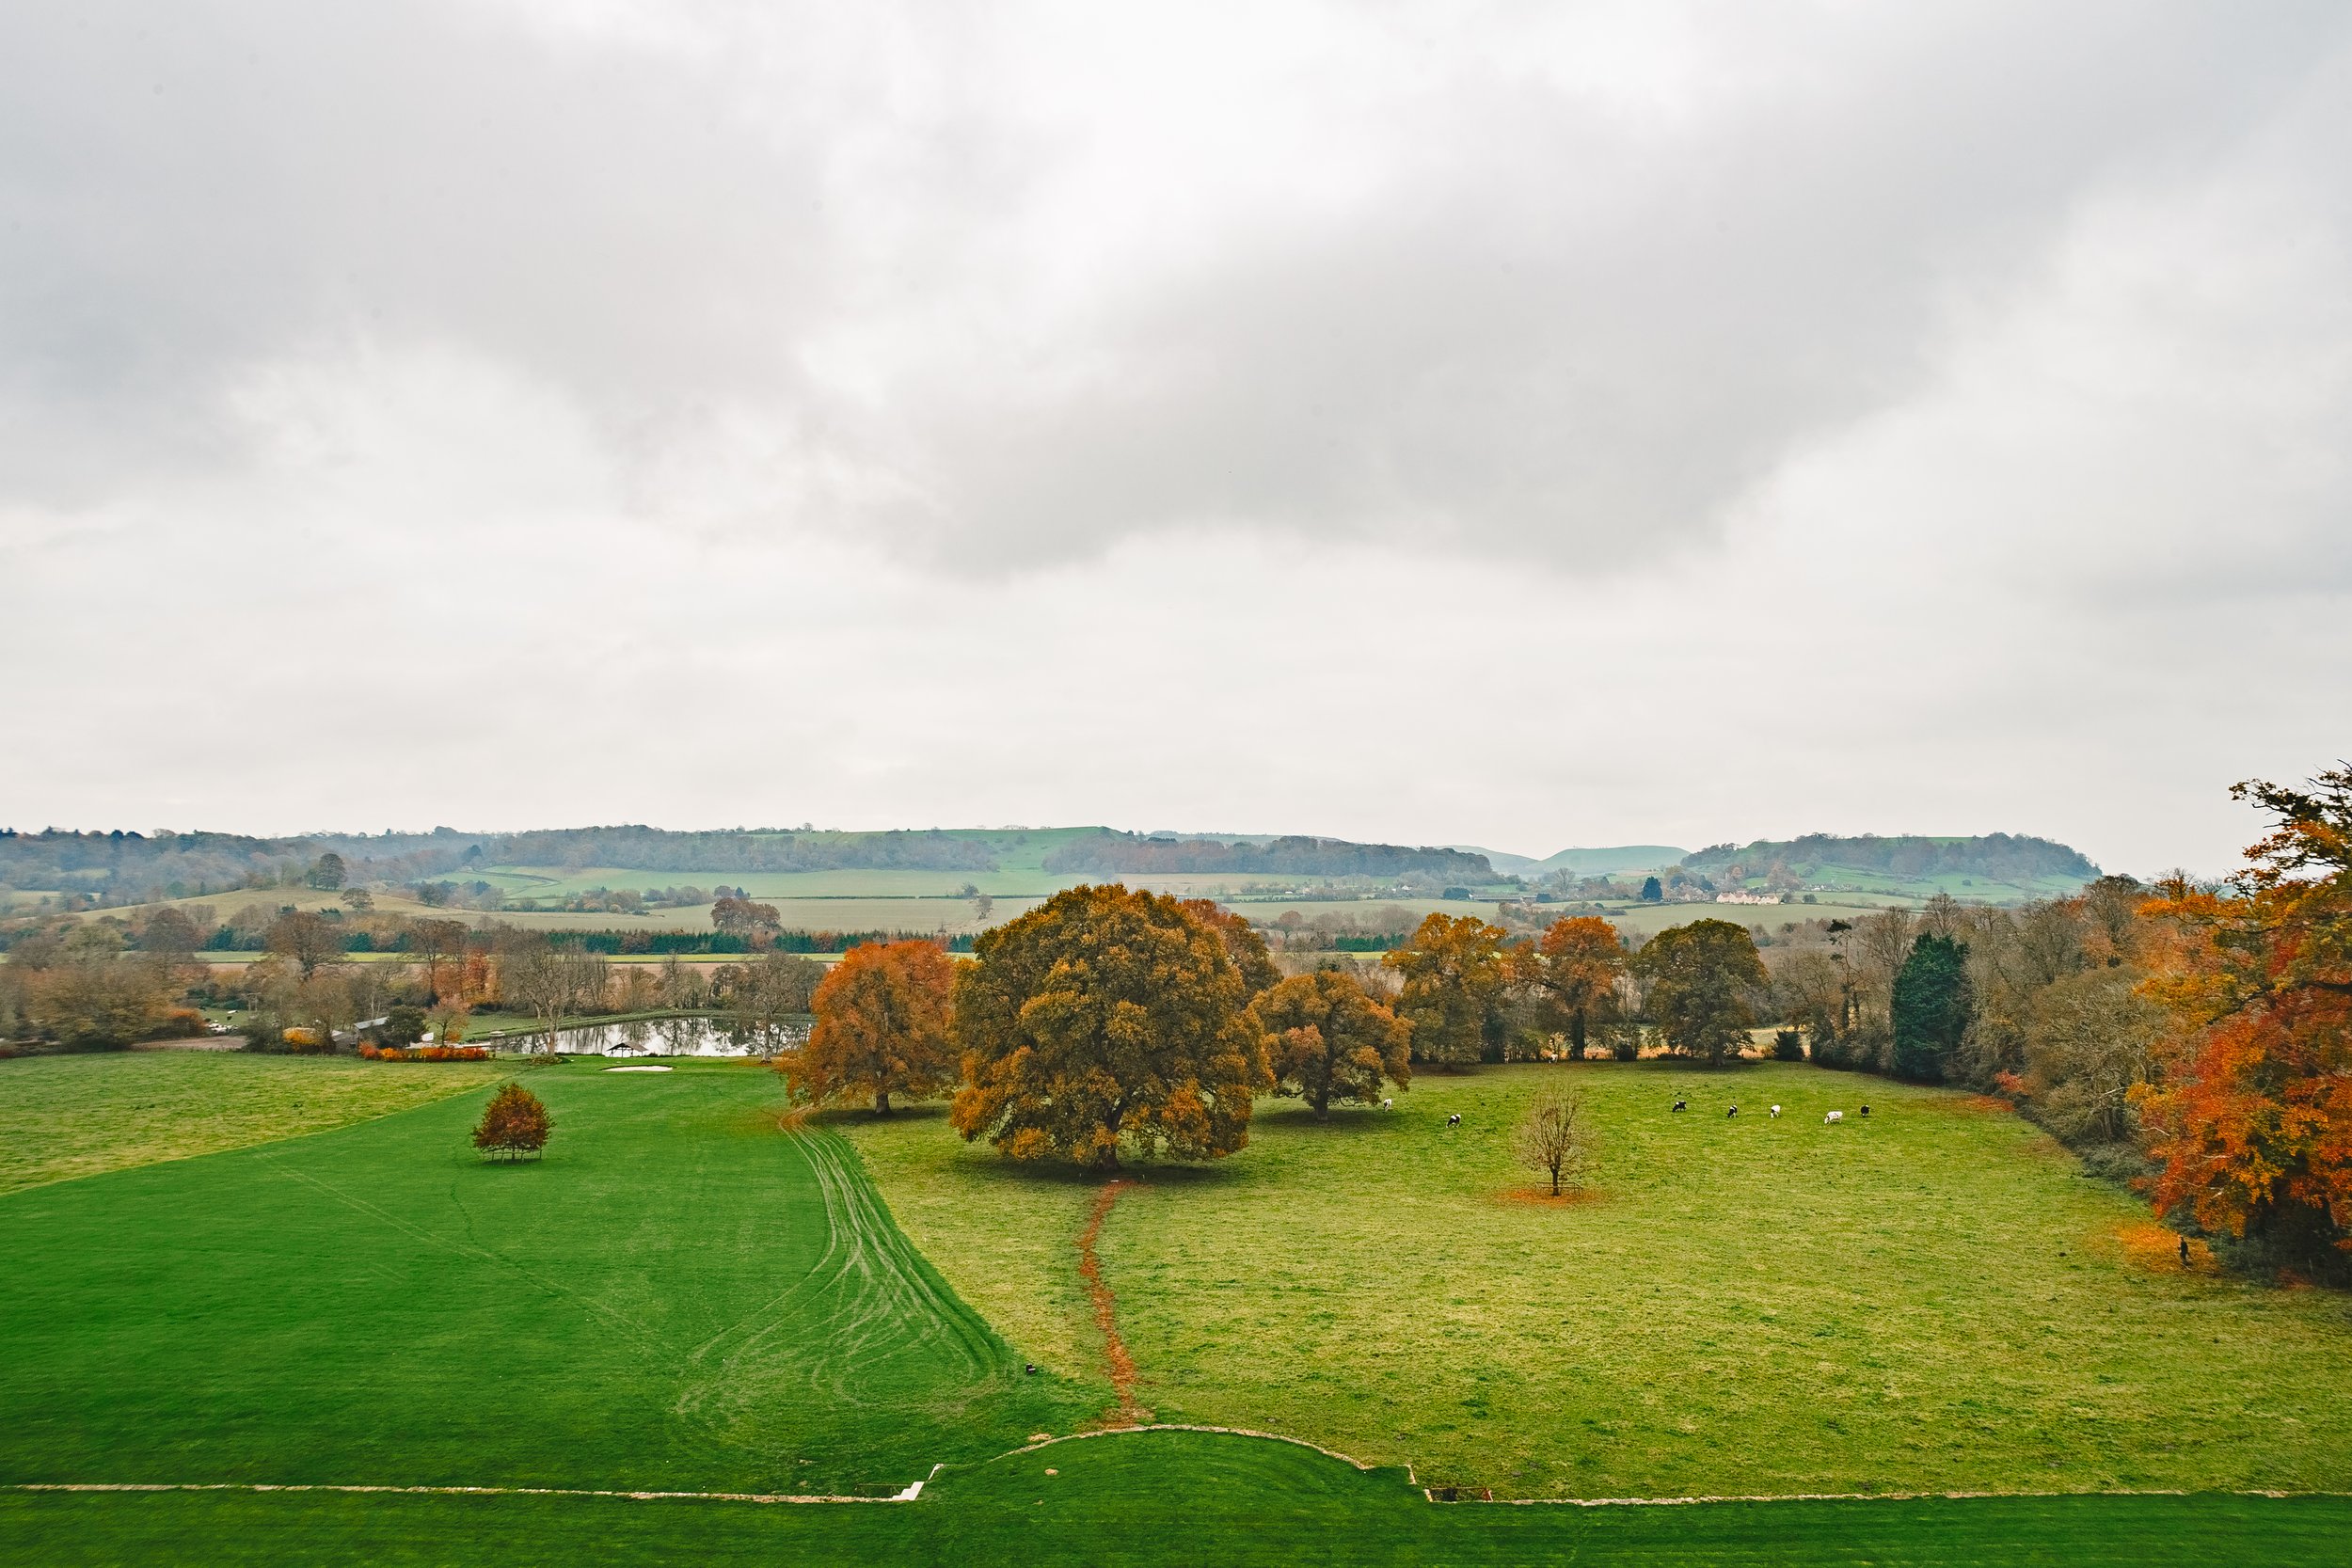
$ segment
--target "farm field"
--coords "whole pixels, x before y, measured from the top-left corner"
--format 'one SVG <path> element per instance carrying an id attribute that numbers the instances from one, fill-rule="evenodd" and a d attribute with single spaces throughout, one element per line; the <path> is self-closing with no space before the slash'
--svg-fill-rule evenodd
<path id="1" fill-rule="evenodd" d="M 1169 1563 L 1518 1565 L 1905 1565 L 1909 1568 L 2121 1568 L 2235 1561 L 2282 1568 L 2338 1564 L 2352 1524 L 2352 1500 L 2335 1497 L 2087 1497 L 1737 1503 L 1677 1507 L 1553 1508 L 1430 1504 L 1395 1470 L 1366 1473 L 1294 1445 L 1196 1433 L 1139 1433 L 1057 1445 L 945 1473 L 913 1504 L 804 1506 L 567 1497 L 192 1493 L 133 1495 L 0 1493 L 0 1553 L 61 1568 L 126 1563 L 253 1565 L 326 1561 L 520 1568 L 580 1564 L 1018 1564 L 1025 1568 L 1158 1568 Z"/>
<path id="2" fill-rule="evenodd" d="M 1111 1394 L 1075 1273 L 1074 1241 L 1100 1183 L 1017 1171 L 953 1138 L 934 1106 L 884 1123 L 839 1114 L 798 1134 L 780 1128 L 774 1079 L 746 1064 L 682 1064 L 671 1074 L 608 1073 L 587 1061 L 529 1071 L 559 1127 L 544 1162 L 485 1167 L 463 1145 L 484 1087 L 317 1135 L 171 1160 L 129 1114 L 192 1064 L 358 1071 L 394 1086 L 457 1068 L 140 1055 L 0 1064 L 106 1069 L 55 1080 L 30 1125 L 164 1162 L 0 1196 L 0 1562 L 863 1562 L 1951 1563 L 2338 1562 L 2352 1513 L 2344 1497 L 2041 1496 L 1585 1508 L 1431 1504 L 1394 1463 L 1368 1471 L 1290 1443 L 1194 1433 L 1134 1432 L 1031 1448 L 1030 1435 L 1087 1430 Z M 1272 1106 L 1248 1151 L 1209 1173 L 1149 1172 L 1120 1195 L 1100 1242 L 1106 1275 L 1159 1417 L 1298 1430 L 1368 1427 L 1360 1388 L 1391 1404 L 1425 1481 L 1446 1481 L 1443 1431 L 1476 1423 L 1506 1453 L 1539 1431 L 1584 1496 L 1597 1479 L 1778 1478 L 1806 1428 L 1756 1408 L 1791 1359 L 1786 1320 L 1811 1307 L 1801 1355 L 1853 1383 L 1822 1438 L 1877 1465 L 1857 1489 L 1903 1488 L 1948 1445 L 2011 1463 L 1994 1489 L 2056 1493 L 2096 1481 L 2024 1463 L 1981 1410 L 1957 1433 L 1938 1427 L 1953 1399 L 1911 1386 L 1902 1355 L 1999 1362 L 1998 1348 L 1943 1344 L 1972 1326 L 1952 1300 L 1989 1243 L 2066 1240 L 2134 1212 L 2016 1124 L 1949 1096 L 1782 1067 L 1711 1077 L 1647 1067 L 1581 1069 L 1642 1172 L 1598 1201 L 1557 1210 L 1493 1200 L 1522 1180 L 1497 1160 L 1495 1125 L 1547 1069 L 1423 1081 L 1399 1113 L 1320 1128 Z M 2241 1465 L 2295 1487 L 2297 1462 L 2340 1454 L 2344 1310 L 2315 1298 L 2143 1271 L 2096 1247 L 1997 1282 L 1994 1302 L 2046 1285 L 2068 1295 L 2054 1354 L 2093 1358 L 2076 1374 L 2033 1363 L 2067 1410 L 2021 1405 L 2055 1446 L 2118 1419 L 2124 1449 L 2167 1401 L 2178 1428 L 2256 1448 Z M 1868 1087 L 1875 1108 L 1867 1144 L 1795 1143 L 1801 1125 L 1655 1116 L 1659 1095 L 1689 1083 L 1781 1096 Z M 2235 1341 L 2203 1405 L 2144 1366 L 2118 1395 L 2101 1378 L 2135 1358 L 2115 1341 L 2162 1325 L 2256 1335 L 2276 1359 L 2301 1358 L 2297 1390 Z M 560 1493 L 58 1492 L 27 1484 L 154 1481 L 558 1488 Z M 590 1490 L 886 1494 L 943 1465 L 915 1503 L 798 1505 L 587 1496 Z M 1571 1300 L 1526 1301 L 1565 1244 L 1549 1222 L 1607 1218 Z M 1913 1205 L 1955 1257 L 1923 1276 L 1898 1215 L 1853 1234 L 1851 1213 Z M 254 1080 L 172 1080 L 188 1116 L 218 1115 L 252 1096 Z M 1976 1236 L 1951 1213 L 1999 1199 L 2041 1202 L 2035 1224 Z M 1788 1241 L 1801 1223 L 1846 1248 L 1841 1279 L 1788 1283 L 1822 1258 Z M 1710 1203 L 1781 1225 L 1769 1246 L 1746 1246 Z M 1464 1401 L 1455 1378 L 1522 1367 L 1540 1398 L 1515 1399 L 1497 1374 Z M 1897 1394 L 1920 1394 L 1928 1421 L 1888 1428 Z M 908 1243 L 935 1237 L 964 1297 Z M 851 1146 L 865 1149 L 907 1222 L 897 1226 Z M 2232 1428 L 2230 1401 L 2259 1407 L 2267 1435 Z M 1597 1444 L 1594 1419 L 1650 1424 Z M 1640 1257 L 1645 1227 L 1678 1239 Z"/>
<path id="3" fill-rule="evenodd" d="M 394 1072 L 351 1057 L 301 1057 L 204 1052 L 41 1056 L 0 1061 L 0 1193 L 157 1162 L 175 1160 L 338 1128 L 446 1098 L 490 1082 L 506 1070 L 494 1063 L 413 1063 Z"/>
<path id="4" fill-rule="evenodd" d="M 486 1089 L 314 1136 L 21 1191 L 0 1200 L 0 1481 L 325 1481 L 873 1494 L 898 1491 L 942 1461 L 986 1459 L 1039 1430 L 1067 1431 L 1086 1405 L 1080 1390 L 1021 1373 L 1017 1359 L 905 1243 L 836 1134 L 779 1132 L 776 1080 L 753 1066 L 681 1064 L 670 1074 L 607 1073 L 588 1062 L 528 1074 L 559 1129 L 544 1161 L 485 1166 L 466 1141 Z M 366 1065 L 390 1082 L 411 1069 Z"/>
<path id="5" fill-rule="evenodd" d="M 1440 1481 L 1534 1497 L 1888 1492 L 2343 1487 L 2352 1449 L 2352 1311 L 2340 1294 L 2271 1289 L 2181 1269 L 2143 1209 L 1997 1103 L 1800 1066 L 1764 1065 L 1715 1073 L 1647 1061 L 1421 1076 L 1394 1112 L 1340 1112 L 1323 1128 L 1293 1107 L 1263 1109 L 1248 1149 L 1211 1169 L 1139 1169 L 1102 1227 L 1099 1256 L 1142 1382 L 1137 1396 L 1163 1419 L 1274 1430 Z M 931 1119 L 842 1122 L 903 1226 L 960 1292 L 1009 1334 L 1064 1366 L 1098 1343 L 1068 1272 L 1068 1248 L 1094 1196 L 1085 1183 L 1014 1172 Z M 1528 1095 L 1548 1077 L 1569 1077 L 1590 1097 L 1604 1133 L 1594 1200 L 1558 1207 L 1523 1201 L 1507 1137 Z"/>

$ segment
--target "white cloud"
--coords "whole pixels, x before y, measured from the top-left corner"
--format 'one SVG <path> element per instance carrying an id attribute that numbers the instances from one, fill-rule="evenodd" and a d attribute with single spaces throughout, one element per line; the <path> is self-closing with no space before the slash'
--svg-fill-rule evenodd
<path id="1" fill-rule="evenodd" d="M 2055 832 L 2114 864 L 2222 864 L 2252 828 L 2220 793 L 2240 773 L 2296 774 L 2333 760 L 2352 654 L 2346 26 L 2335 11 L 2204 8 L 1386 8 L 818 9 L 635 4 L 428 8 L 390 18 L 226 0 L 201 7 L 93 6 L 0 24 L 0 639 L 24 745 L 0 757 L 0 819 L 283 829 L 291 824 L 1055 820 L 1293 829 L 1514 847 L 1858 830 Z"/>

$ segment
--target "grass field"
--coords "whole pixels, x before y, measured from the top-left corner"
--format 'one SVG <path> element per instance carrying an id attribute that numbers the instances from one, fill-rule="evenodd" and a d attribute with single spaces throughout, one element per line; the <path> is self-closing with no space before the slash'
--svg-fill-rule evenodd
<path id="1" fill-rule="evenodd" d="M 355 1059 L 255 1055 L 237 1053 L 171 1052 L 31 1057 L 0 1061 L 0 1193 L 155 1162 L 175 1160 L 349 1125 L 448 1097 L 491 1081 L 506 1070 L 490 1063 L 415 1063 L 392 1069 Z"/>
<path id="2" fill-rule="evenodd" d="M 643 1487 L 704 1491 L 895 1492 L 942 1461 L 984 1459 L 1039 1430 L 1066 1430 L 1081 1407 L 1077 1390 L 1032 1377 L 906 1244 L 836 1135 L 779 1132 L 774 1077 L 745 1065 L 683 1065 L 670 1074 L 605 1073 L 588 1063 L 532 1074 L 559 1129 L 543 1162 L 485 1166 L 466 1144 L 482 1091 L 321 1135 L 21 1191 L 0 1201 L 0 1481 L 243 1481 Z"/>
<path id="3" fill-rule="evenodd" d="M 1806 1502 L 1601 1509 L 1429 1504 L 1394 1471 L 1364 1473 L 1293 1445 L 1190 1433 L 1143 1433 L 1062 1444 L 946 1473 L 914 1504 L 803 1507 L 580 1497 L 212 1494 L 0 1496 L 0 1549 L 12 1560 L 72 1568 L 118 1563 L 253 1565 L 325 1561 L 524 1568 L 597 1564 L 1020 1564 L 1024 1568 L 1143 1568 L 1147 1565 L 1520 1564 L 1908 1565 L 1912 1568 L 2120 1568 L 2233 1561 L 2282 1568 L 2340 1564 L 2352 1528 L 2352 1502 L 2340 1498 L 2107 1497 Z"/>
<path id="4" fill-rule="evenodd" d="M 1555 1482 L 1581 1495 L 1794 1489 L 1805 1478 L 1874 1488 L 2061 1490 L 2087 1485 L 2343 1485 L 2347 1323 L 2343 1301 L 2149 1269 L 2126 1247 L 2137 1212 L 2014 1121 L 1952 1096 L 1788 1068 L 1710 1077 L 1649 1067 L 1572 1069 L 1610 1123 L 1602 1198 L 1560 1209 L 1513 1202 L 1499 1132 L 1543 1069 L 1423 1081 L 1397 1112 L 1319 1128 L 1277 1109 L 1241 1157 L 1207 1173 L 1155 1172 L 1120 1195 L 1100 1244 L 1158 1414 L 1314 1435 L 1391 1467 L 1365 1471 L 1293 1444 L 1189 1433 L 1126 1433 L 1021 1450 L 1030 1433 L 1081 1431 L 1107 1401 L 1072 1246 L 1097 1183 L 1016 1171 L 954 1139 L 935 1113 L 784 1132 L 770 1075 L 724 1062 L 641 1076 L 579 1062 L 531 1073 L 559 1129 L 544 1162 L 488 1168 L 464 1147 L 481 1088 L 316 1135 L 177 1161 L 133 1111 L 169 1085 L 185 1117 L 217 1121 L 269 1083 L 307 1088 L 337 1062 L 148 1055 L 0 1063 L 0 1087 L 62 1068 L 10 1132 L 151 1164 L 0 1196 L 0 1562 L 46 1563 L 2341 1563 L 2352 1524 L 2344 1497 L 2043 1496 L 1584 1508 L 1430 1504 L 1393 1464 L 1410 1457 L 1428 1480 Z M 554 1487 L 573 1495 L 24 1491 L 26 1483 L 159 1482 Z M 802 1506 L 584 1496 L 575 1489 L 880 1493 L 896 1490 L 945 1464 L 917 1502 Z M 1729 1088 L 1806 1113 L 1776 1123 L 1707 1114 Z M 937 1246 L 961 1297 L 894 1224 L 852 1148 L 865 1149 L 910 1233 Z M 1818 1104 L 1873 1094 L 1871 1124 L 1823 1129 Z M 293 1070 L 281 1078 L 187 1077 L 205 1064 Z M 421 1083 L 429 1069 L 367 1067 L 373 1085 Z M 1694 1089 L 1699 1116 L 1661 1114 L 1675 1088 Z"/>
<path id="5" fill-rule="evenodd" d="M 1099 1245 L 1125 1338 L 1160 1418 L 1283 1431 L 1371 1461 L 1519 1497 L 2206 1488 L 2335 1489 L 2352 1475 L 2352 1311 L 2343 1297 L 2182 1273 L 2142 1208 L 1994 1102 L 1793 1065 L 1708 1072 L 1646 1064 L 1513 1069 L 1419 1079 L 1394 1113 L 1350 1112 L 1319 1128 L 1293 1107 L 1263 1111 L 1248 1149 L 1212 1169 L 1143 1171 L 1108 1217 Z M 843 1123 L 905 1227 L 959 1291 L 1004 1331 L 1067 1368 L 1099 1352 L 1068 1263 L 1091 1192 L 1083 1182 L 1020 1174 L 930 1119 Z M 1528 1094 L 1549 1074 L 1582 1085 L 1604 1132 L 1594 1200 L 1559 1207 L 1518 1201 L 1507 1135 Z M 1693 1114 L 1667 1112 L 1687 1090 Z"/>

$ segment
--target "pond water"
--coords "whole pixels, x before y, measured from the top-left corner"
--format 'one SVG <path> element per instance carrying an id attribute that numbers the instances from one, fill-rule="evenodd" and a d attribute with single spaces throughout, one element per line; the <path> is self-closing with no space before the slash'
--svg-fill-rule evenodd
<path id="1" fill-rule="evenodd" d="M 676 1056 L 717 1057 L 757 1055 L 764 1053 L 758 1042 L 736 1040 L 721 1020 L 684 1018 L 570 1027 L 556 1031 L 556 1051 L 571 1054 L 624 1057 L 642 1056 L 672 1057 Z M 805 1041 L 805 1028 L 788 1028 L 775 1044 L 793 1047 Z"/>

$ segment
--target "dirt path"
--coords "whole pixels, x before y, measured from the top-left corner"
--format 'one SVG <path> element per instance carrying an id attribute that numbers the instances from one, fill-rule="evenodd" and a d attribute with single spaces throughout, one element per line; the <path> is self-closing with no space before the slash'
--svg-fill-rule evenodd
<path id="1" fill-rule="evenodd" d="M 1096 1323 L 1103 1336 L 1106 1369 L 1115 1395 L 1115 1404 L 1103 1415 L 1104 1425 L 1115 1428 L 1137 1426 L 1152 1420 L 1154 1413 L 1139 1404 L 1135 1393 L 1138 1371 L 1116 1326 L 1116 1298 L 1104 1280 L 1096 1247 L 1101 1227 L 1121 1191 L 1134 1183 L 1123 1178 L 1105 1183 L 1078 1239 L 1079 1271 L 1088 1287 Z"/>

